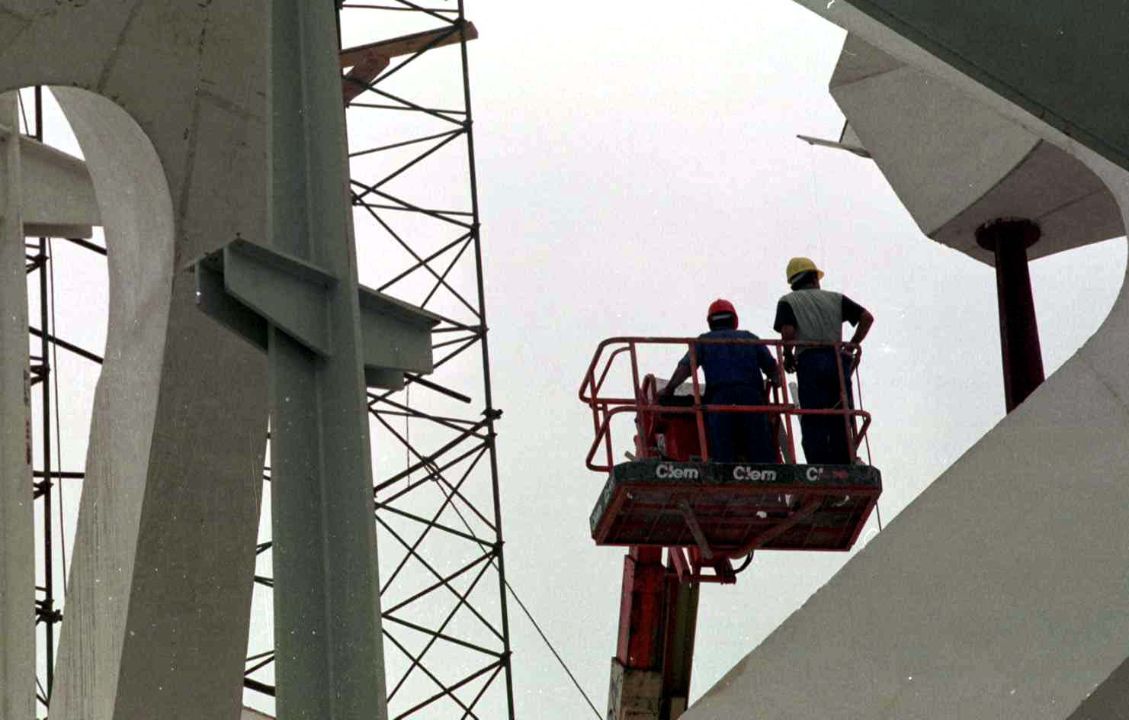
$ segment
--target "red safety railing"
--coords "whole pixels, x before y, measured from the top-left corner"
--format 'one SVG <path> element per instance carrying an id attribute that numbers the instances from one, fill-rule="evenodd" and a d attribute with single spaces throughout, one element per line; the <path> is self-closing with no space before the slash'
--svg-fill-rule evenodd
<path id="1" fill-rule="evenodd" d="M 858 460 L 858 449 L 865 443 L 871 415 L 858 405 L 857 391 L 853 403 L 848 401 L 846 376 L 853 372 L 855 389 L 859 387 L 857 367 L 862 352 L 859 346 L 844 342 L 829 343 L 789 342 L 777 340 L 634 337 L 617 337 L 601 341 L 594 355 L 579 391 L 579 399 L 592 409 L 595 437 L 586 458 L 586 466 L 593 471 L 611 472 L 616 455 L 611 430 L 612 421 L 616 416 L 629 413 L 694 414 L 702 461 L 710 460 L 705 418 L 706 413 L 758 413 L 780 421 L 783 434 L 780 450 L 786 462 L 795 462 L 795 435 L 792 418 L 808 415 L 837 416 L 843 419 L 851 460 Z M 777 361 L 777 378 L 769 383 L 768 402 L 763 405 L 706 405 L 702 399 L 702 383 L 698 376 L 697 346 L 710 344 L 761 345 L 773 350 Z M 790 397 L 783 362 L 784 347 L 800 348 L 834 348 L 837 357 L 850 356 L 854 361 L 846 369 L 843 362 L 838 362 L 840 401 L 838 407 L 826 409 L 802 408 Z M 688 382 L 692 391 L 692 404 L 685 406 L 661 404 L 657 401 L 657 384 L 653 375 L 642 375 L 639 366 L 639 348 L 645 346 L 670 346 L 688 348 L 691 373 Z M 603 396 L 602 392 L 609 379 L 622 377 L 620 368 L 625 362 L 630 372 L 631 396 Z M 658 450 L 644 441 L 635 448 L 637 457 L 659 457 Z M 604 462 L 596 462 L 602 445 Z"/>

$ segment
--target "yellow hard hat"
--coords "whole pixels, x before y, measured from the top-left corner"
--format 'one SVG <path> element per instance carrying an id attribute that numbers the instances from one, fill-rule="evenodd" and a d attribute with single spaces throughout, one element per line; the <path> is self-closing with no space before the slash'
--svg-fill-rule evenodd
<path id="1" fill-rule="evenodd" d="M 816 272 L 819 279 L 822 279 L 824 275 L 823 271 L 819 270 L 811 259 L 806 257 L 794 257 L 787 263 L 786 276 L 787 281 L 790 285 L 800 274 L 807 272 Z"/>

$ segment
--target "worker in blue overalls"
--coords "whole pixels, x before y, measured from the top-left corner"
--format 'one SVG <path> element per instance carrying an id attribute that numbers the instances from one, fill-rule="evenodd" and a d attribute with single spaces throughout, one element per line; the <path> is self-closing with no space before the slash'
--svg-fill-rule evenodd
<path id="1" fill-rule="evenodd" d="M 715 344 L 697 343 L 695 347 L 697 365 L 703 369 L 706 383 L 704 403 L 708 405 L 765 405 L 765 383 L 762 371 L 774 383 L 778 382 L 777 364 L 771 353 L 761 344 Z M 776 463 L 776 453 L 772 443 L 767 416 L 763 413 L 713 412 L 706 415 L 708 447 L 710 459 L 719 462 L 735 462 Z M 705 339 L 759 341 L 755 334 L 738 328 L 738 318 L 735 308 L 728 300 L 718 299 L 709 306 L 707 320 L 710 330 L 698 337 Z M 688 352 L 680 361 L 659 398 L 669 398 L 691 374 L 691 360 Z"/>
<path id="2" fill-rule="evenodd" d="M 873 315 L 845 295 L 821 289 L 820 282 L 824 274 L 808 257 L 795 257 L 787 264 L 786 277 L 792 292 L 779 299 L 774 326 L 784 340 L 827 344 L 823 347 L 814 346 L 784 347 L 784 365 L 786 372 L 797 372 L 799 402 L 801 409 L 844 409 L 843 400 L 845 395 L 847 409 L 853 408 L 851 377 L 858 355 L 845 356 L 835 351 L 833 344 L 842 340 L 842 326 L 845 321 L 857 327 L 850 341 L 857 346 L 865 338 L 874 320 Z M 807 462 L 811 464 L 847 464 L 853 461 L 848 436 L 848 425 L 842 415 L 801 415 L 802 444 Z"/>

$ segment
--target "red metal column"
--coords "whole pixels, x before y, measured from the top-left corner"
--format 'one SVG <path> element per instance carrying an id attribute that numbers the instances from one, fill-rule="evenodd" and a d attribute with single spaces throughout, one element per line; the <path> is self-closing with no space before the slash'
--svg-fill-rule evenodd
<path id="1" fill-rule="evenodd" d="M 1028 266 L 1027 249 L 1040 238 L 1040 227 L 1031 221 L 1019 219 L 1002 219 L 985 224 L 975 232 L 978 245 L 994 252 L 997 281 L 1000 327 L 1006 407 L 1009 413 L 1027 398 L 1045 378 Z"/>

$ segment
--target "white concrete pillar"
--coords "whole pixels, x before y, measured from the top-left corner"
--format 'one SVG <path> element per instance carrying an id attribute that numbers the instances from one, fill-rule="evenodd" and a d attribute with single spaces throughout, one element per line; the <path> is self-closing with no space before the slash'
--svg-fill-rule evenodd
<path id="1" fill-rule="evenodd" d="M 0 355 L 6 359 L 0 363 L 0 720 L 31 720 L 34 716 L 35 659 L 34 612 L 34 522 L 29 440 L 30 436 L 27 292 L 23 230 L 20 214 L 20 173 L 17 105 L 15 93 L 0 95 Z"/>
<path id="2" fill-rule="evenodd" d="M 40 84 L 65 87 L 55 92 L 83 149 L 94 184 L 109 247 L 110 305 L 106 358 L 96 395 L 85 482 L 64 610 L 51 720 L 122 720 L 167 718 L 235 720 L 240 717 L 243 658 L 246 650 L 267 416 L 265 364 L 259 353 L 195 308 L 193 261 L 238 237 L 266 243 L 266 17 L 264 0 L 157 0 L 52 4 L 48 11 L 41 0 L 3 0 L 0 10 L 0 90 Z M 14 356 L 5 349 L 0 364 L 8 374 Z"/>

